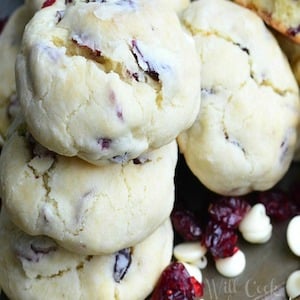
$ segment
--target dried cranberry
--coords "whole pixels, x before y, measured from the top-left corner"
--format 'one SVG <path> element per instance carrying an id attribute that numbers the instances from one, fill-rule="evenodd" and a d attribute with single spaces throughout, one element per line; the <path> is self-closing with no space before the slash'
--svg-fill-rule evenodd
<path id="1" fill-rule="evenodd" d="M 150 299 L 153 300 L 191 300 L 198 299 L 203 296 L 203 288 L 202 284 L 197 281 L 193 276 L 190 276 L 183 264 L 178 262 L 173 262 L 164 270 L 156 286 Z"/>
<path id="2" fill-rule="evenodd" d="M 97 144 L 99 144 L 101 149 L 102 150 L 109 149 L 112 142 L 113 141 L 109 138 L 98 138 L 97 140 Z"/>
<path id="3" fill-rule="evenodd" d="M 48 7 L 53 5 L 56 1 L 57 0 L 48 0 L 44 1 L 44 3 L 42 4 L 42 8 Z"/>
<path id="4" fill-rule="evenodd" d="M 201 239 L 203 230 L 200 226 L 199 222 L 197 221 L 196 217 L 191 211 L 187 210 L 174 210 L 171 214 L 171 218 L 174 229 L 184 240 L 189 241 L 196 241 Z"/>
<path id="5" fill-rule="evenodd" d="M 266 210 L 266 214 L 274 221 L 284 221 L 290 219 L 292 215 L 292 203 L 290 200 L 289 195 L 285 192 L 281 190 L 277 189 L 270 189 L 272 190 L 265 191 L 258 194 L 258 202 L 263 204 L 265 206 Z"/>
<path id="6" fill-rule="evenodd" d="M 213 202 L 210 206 L 208 210 L 211 219 L 216 222 L 221 223 L 225 226 L 229 228 L 237 228 L 239 224 L 247 212 L 249 211 L 250 207 L 249 203 L 241 197 L 222 197 Z"/>
<path id="7" fill-rule="evenodd" d="M 209 221 L 206 227 L 203 242 L 212 255 L 215 259 L 229 257 L 233 255 L 237 251 L 237 246 L 236 248 L 238 237 L 235 230 L 230 228 L 225 227 L 218 223 L 211 221 Z"/>

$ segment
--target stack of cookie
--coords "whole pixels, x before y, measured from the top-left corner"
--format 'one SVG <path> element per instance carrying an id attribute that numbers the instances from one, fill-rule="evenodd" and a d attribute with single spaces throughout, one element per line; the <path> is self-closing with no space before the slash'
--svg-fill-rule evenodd
<path id="1" fill-rule="evenodd" d="M 0 233 L 1 242 L 0 253 L 0 285 L 10 299 L 144 299 L 152 290 L 162 271 L 171 260 L 173 245 L 173 233 L 169 218 L 174 202 L 174 173 L 177 160 L 176 136 L 194 123 L 200 107 L 200 65 L 193 39 L 183 30 L 175 12 L 165 9 L 160 10 L 145 1 L 121 1 L 114 0 L 105 2 L 69 1 L 46 1 L 43 8 L 35 14 L 26 27 L 16 65 L 16 92 L 21 105 L 20 112 L 6 134 L 0 160 L 0 183 L 2 203 Z"/>

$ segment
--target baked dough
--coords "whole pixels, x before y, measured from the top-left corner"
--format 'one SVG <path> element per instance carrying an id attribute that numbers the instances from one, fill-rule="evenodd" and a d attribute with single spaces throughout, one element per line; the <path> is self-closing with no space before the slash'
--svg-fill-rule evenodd
<path id="1" fill-rule="evenodd" d="M 281 48 L 286 55 L 298 84 L 299 87 L 300 85 L 300 44 L 296 43 L 284 35 L 281 34 L 275 31 L 274 32 L 275 36 Z M 296 148 L 294 158 L 295 162 L 300 160 L 300 124 L 298 127 L 298 136 Z"/>
<path id="2" fill-rule="evenodd" d="M 25 4 L 15 10 L 9 18 L 0 36 L 0 79 L 1 77 L 0 84 L 0 146 L 2 146 L 6 136 L 6 132 L 14 117 L 19 108 L 18 101 L 16 95 L 15 70 L 15 61 L 21 45 L 22 36 L 25 26 L 32 16 L 30 11 Z"/>
<path id="3" fill-rule="evenodd" d="M 151 233 L 169 217 L 174 203 L 174 175 L 177 158 L 177 145 L 175 141 L 124 165 L 118 164 L 112 164 L 101 166 L 92 165 L 80 159 L 61 156 L 49 151 L 34 141 L 24 128 L 19 127 L 17 131 L 10 137 L 4 145 L 0 160 L 0 181 L 2 201 L 14 223 L 27 233 L 33 235 L 46 235 L 52 237 L 61 245 L 69 250 L 84 254 L 96 254 L 111 253 L 138 243 Z"/>
<path id="4" fill-rule="evenodd" d="M 151 235 L 142 242 L 130 248 L 124 249 L 119 252 L 103 256 L 79 255 L 65 250 L 55 243 L 52 239 L 41 236 L 34 237 L 27 235 L 12 224 L 1 212 L 0 235 L 1 242 L 0 253 L 0 285 L 9 299 L 20 300 L 36 300 L 65 299 L 80 300 L 84 299 L 115 300 L 119 299 L 126 300 L 138 300 L 145 299 L 152 290 L 162 271 L 169 264 L 172 255 L 173 239 L 173 232 L 169 219 Z"/>
<path id="5" fill-rule="evenodd" d="M 232 2 L 225 0 L 202 0 L 193 2 L 182 14 L 182 22 L 194 37 L 198 49 L 199 59 L 202 63 L 201 84 L 202 99 L 200 112 L 196 121 L 190 129 L 179 135 L 178 142 L 180 150 L 183 154 L 189 167 L 201 182 L 216 193 L 227 195 L 240 195 L 255 190 L 262 190 L 269 189 L 279 181 L 288 169 L 294 154 L 296 139 L 297 126 L 299 118 L 299 97 L 298 86 L 290 67 L 285 57 L 275 39 L 259 17 L 251 11 Z"/>
<path id="6" fill-rule="evenodd" d="M 60 10 L 59 5 L 48 7 L 37 12 L 25 29 L 21 53 L 17 58 L 16 73 L 18 94 L 29 130 L 38 142 L 51 150 L 65 156 L 77 156 L 95 164 L 110 162 L 122 163 L 134 158 L 147 151 L 158 148 L 174 140 L 181 131 L 190 127 L 195 119 L 200 106 L 200 64 L 193 40 L 182 28 L 176 13 L 170 10 L 159 10 L 153 5 L 147 5 L 140 1 L 121 1 L 105 2 L 82 2 L 70 3 L 64 11 Z"/>
<path id="7" fill-rule="evenodd" d="M 28 8 L 32 13 L 33 14 L 42 8 L 43 4 L 44 4 L 45 0 L 25 0 L 25 3 Z M 64 1 L 62 0 L 56 0 L 59 1 Z"/>
<path id="8" fill-rule="evenodd" d="M 254 11 L 269 25 L 276 30 L 280 32 L 296 42 L 300 44 L 300 2 L 292 0 L 233 0 L 236 2 Z"/>
<path id="9" fill-rule="evenodd" d="M 172 9 L 179 14 L 186 8 L 187 8 L 191 1 L 189 0 L 141 0 L 150 3 L 152 3 L 161 9 L 162 6 L 164 6 L 167 8 Z"/>

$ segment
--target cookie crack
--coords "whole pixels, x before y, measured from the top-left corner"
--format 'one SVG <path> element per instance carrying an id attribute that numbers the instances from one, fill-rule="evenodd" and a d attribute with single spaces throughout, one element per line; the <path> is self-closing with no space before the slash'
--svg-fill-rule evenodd
<path id="1" fill-rule="evenodd" d="M 84 260 L 79 262 L 78 263 L 76 266 L 72 267 L 67 267 L 63 269 L 58 270 L 57 272 L 49 275 L 45 275 L 39 274 L 35 276 L 36 281 L 37 280 L 48 279 L 53 279 L 58 277 L 62 277 L 66 274 L 72 271 L 72 270 L 76 270 L 78 274 L 82 270 L 82 268 L 83 270 L 86 263 L 90 262 L 93 257 L 92 255 L 88 255 L 90 256 L 86 256 L 82 259 Z M 79 281 L 80 283 L 80 280 Z"/>
<path id="2" fill-rule="evenodd" d="M 117 74 L 122 81 L 127 84 L 132 85 L 133 82 L 141 83 L 149 85 L 156 93 L 156 103 L 158 107 L 161 107 L 163 98 L 162 93 L 162 83 L 159 77 L 159 72 L 149 61 L 145 59 L 143 54 L 138 46 L 137 41 L 133 40 L 127 44 L 128 50 L 132 55 L 137 67 L 134 71 L 127 67 L 125 63 L 114 60 L 110 57 L 106 56 L 101 50 L 91 46 L 81 40 L 80 36 L 74 35 L 71 39 L 64 41 L 58 37 L 54 37 L 52 41 L 55 46 L 60 48 L 62 47 L 66 49 L 65 53 L 68 57 L 77 56 L 83 57 L 88 61 L 93 61 L 105 74 L 113 73 Z"/>
<path id="3" fill-rule="evenodd" d="M 56 212 L 56 214 L 62 221 L 63 223 L 63 218 L 61 218 L 60 214 L 58 209 L 57 202 L 54 198 L 50 197 L 51 189 L 49 185 L 49 180 L 50 176 L 49 173 L 56 168 L 56 159 L 54 158 L 53 162 L 48 170 L 42 174 L 39 173 L 32 165 L 28 164 L 28 166 L 32 171 L 35 177 L 37 178 L 41 178 L 43 183 L 43 187 L 46 193 L 45 196 L 45 202 L 47 203 L 51 203 L 52 207 L 54 207 Z M 35 226 L 37 229 L 39 220 L 44 219 L 46 218 L 42 211 L 40 209 L 39 212 L 36 222 Z"/>
<path id="4" fill-rule="evenodd" d="M 42 174 L 36 169 L 35 169 L 33 165 L 30 165 L 30 162 L 27 164 L 30 170 L 31 169 L 33 174 L 36 178 L 40 178 L 42 179 L 43 187 L 45 191 L 45 195 L 44 197 L 45 201 L 45 205 L 51 205 L 51 206 L 54 210 L 57 217 L 61 222 L 65 231 L 64 232 L 64 237 L 62 238 L 65 238 L 67 234 L 74 236 L 78 235 L 78 233 L 76 232 L 72 232 L 68 227 L 64 218 L 60 213 L 58 206 L 58 201 L 54 198 L 50 196 L 51 192 L 51 187 L 49 184 L 49 180 L 51 177 L 50 173 L 56 168 L 57 161 L 55 157 L 50 167 L 44 172 Z M 47 218 L 41 209 L 39 209 L 38 216 L 35 222 L 35 228 L 39 228 L 39 222 L 40 220 L 44 220 L 44 224 L 48 222 Z"/>
<path id="5" fill-rule="evenodd" d="M 93 211 L 97 201 L 95 196 L 95 192 L 92 190 L 86 193 L 81 197 L 78 205 L 77 206 L 77 213 L 75 217 L 77 225 L 76 226 L 76 230 L 75 227 L 73 233 L 76 237 L 77 236 L 82 232 L 85 230 L 86 220 L 88 217 L 88 212 Z M 85 204 L 86 206 L 85 208 L 83 207 Z M 89 205 L 87 205 L 88 201 Z"/>
<path id="6" fill-rule="evenodd" d="M 293 90 L 288 88 L 286 89 L 281 89 L 273 85 L 273 83 L 269 79 L 256 73 L 253 67 L 253 59 L 250 47 L 245 46 L 238 42 L 233 40 L 230 36 L 225 35 L 216 30 L 206 31 L 198 28 L 194 28 L 192 24 L 189 23 L 185 20 L 181 21 L 193 36 L 197 36 L 198 34 L 202 36 L 208 36 L 212 35 L 233 44 L 233 45 L 237 47 L 248 56 L 248 61 L 250 72 L 249 76 L 255 83 L 259 87 L 264 87 L 271 88 L 274 93 L 280 95 L 278 96 L 284 97 L 290 94 L 294 94 Z"/>
<path id="7" fill-rule="evenodd" d="M 247 153 L 247 152 L 245 148 L 242 145 L 236 138 L 232 137 L 232 135 L 227 128 L 225 120 L 226 108 L 226 107 L 231 101 L 233 97 L 232 93 L 227 99 L 226 102 L 221 121 L 222 126 L 223 130 L 223 134 L 226 141 L 231 144 L 237 147 L 242 152 L 246 159 Z"/>
<path id="8" fill-rule="evenodd" d="M 127 191 L 127 195 L 128 199 L 127 199 L 126 203 L 129 203 L 128 204 L 132 202 L 132 192 L 125 173 L 124 166 L 121 166 L 121 176 L 122 178 Z M 128 235 L 130 234 L 129 227 L 130 220 L 133 218 L 128 218 L 128 220 L 126 226 L 126 235 Z M 127 209 L 126 209 L 128 213 L 131 212 L 131 209 L 128 209 L 128 206 Z"/>

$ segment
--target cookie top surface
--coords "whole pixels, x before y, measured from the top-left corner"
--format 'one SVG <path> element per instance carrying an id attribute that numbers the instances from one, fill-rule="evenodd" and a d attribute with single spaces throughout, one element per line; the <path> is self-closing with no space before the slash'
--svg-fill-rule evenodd
<path id="1" fill-rule="evenodd" d="M 111 164 L 103 166 L 95 166 L 80 159 L 61 156 L 49 151 L 36 142 L 20 128 L 8 139 L 3 148 L 0 165 L 0 176 L 2 201 L 13 221 L 26 232 L 33 235 L 47 235 L 57 240 L 62 246 L 78 253 L 91 254 L 110 253 L 135 244 L 143 239 L 152 232 L 170 215 L 174 202 L 174 175 L 177 158 L 177 145 L 175 141 L 125 165 L 117 164 Z"/>
<path id="2" fill-rule="evenodd" d="M 254 13 L 229 1 L 221 0 L 203 0 L 194 2 L 183 13 L 183 23 L 192 34 L 195 40 L 202 65 L 201 81 L 202 101 L 199 115 L 193 126 L 179 136 L 178 141 L 180 149 L 183 153 L 190 168 L 203 184 L 215 192 L 227 195 L 238 195 L 247 193 L 253 190 L 263 190 L 271 187 L 280 180 L 287 170 L 291 162 L 295 148 L 297 127 L 299 116 L 299 98 L 298 87 L 289 65 L 285 57 L 272 34 L 268 31 L 261 19 Z"/>
<path id="3" fill-rule="evenodd" d="M 102 299 L 113 300 L 117 299 L 132 300 L 138 300 L 145 299 L 152 290 L 162 271 L 169 263 L 172 255 L 173 241 L 173 232 L 169 219 L 142 242 L 130 248 L 123 249 L 115 253 L 103 256 L 88 256 L 75 254 L 62 248 L 49 238 L 41 236 L 32 237 L 21 231 L 1 214 L 0 235 L 2 243 L 0 249 L 0 285 L 9 298 L 18 300 L 69 299 L 79 300 L 86 299 Z"/>
<path id="4" fill-rule="evenodd" d="M 263 18 L 265 22 L 276 30 L 280 32 L 300 44 L 300 5 L 299 1 L 287 0 L 236 0 L 234 1 L 254 11 Z"/>
<path id="5" fill-rule="evenodd" d="M 175 10 L 176 12 L 180 14 L 182 11 L 183 10 L 188 6 L 191 1 L 189 0 L 152 0 L 152 1 L 155 5 L 159 5 L 160 8 L 163 5 L 165 5 L 167 8 Z M 148 1 L 149 3 L 149 0 L 145 0 L 143 1 Z"/>
<path id="6" fill-rule="evenodd" d="M 190 126 L 196 117 L 200 102 L 200 65 L 192 38 L 182 29 L 176 13 L 170 10 L 159 10 L 153 5 L 147 5 L 140 1 L 121 2 L 117 1 L 87 3 L 79 1 L 68 5 L 63 11 L 57 6 L 45 8 L 37 12 L 26 28 L 21 52 L 18 57 L 16 69 L 18 93 L 30 132 L 41 144 L 53 151 L 66 156 L 78 156 L 95 164 L 100 164 L 107 161 L 125 161 L 138 156 L 145 151 L 157 148 L 170 142 L 182 131 Z"/>

